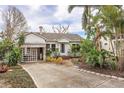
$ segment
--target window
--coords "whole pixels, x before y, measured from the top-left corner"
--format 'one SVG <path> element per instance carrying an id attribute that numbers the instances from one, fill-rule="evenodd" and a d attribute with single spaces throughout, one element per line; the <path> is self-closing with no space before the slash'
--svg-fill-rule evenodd
<path id="1" fill-rule="evenodd" d="M 72 51 L 79 51 L 80 49 L 80 45 L 78 44 L 72 44 Z"/>
<path id="2" fill-rule="evenodd" d="M 65 53 L 65 44 L 61 44 L 61 53 Z"/>
<path id="3" fill-rule="evenodd" d="M 104 43 L 104 45 L 107 45 L 107 43 Z"/>
<path id="4" fill-rule="evenodd" d="M 56 47 L 55 43 L 54 45 L 53 43 L 52 45 L 51 48 L 52 46 L 52 51 L 55 51 Z"/>
<path id="5" fill-rule="evenodd" d="M 27 54 L 30 54 L 30 48 L 27 48 Z"/>
<path id="6" fill-rule="evenodd" d="M 50 49 L 50 44 L 46 44 L 46 48 L 47 50 Z"/>

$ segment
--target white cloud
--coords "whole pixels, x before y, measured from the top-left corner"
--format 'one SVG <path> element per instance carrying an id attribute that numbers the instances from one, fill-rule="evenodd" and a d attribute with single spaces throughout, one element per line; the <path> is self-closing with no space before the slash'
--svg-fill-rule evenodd
<path id="1" fill-rule="evenodd" d="M 0 24 L 4 23 L 2 21 L 2 13 L 3 9 L 1 7 L 0 10 L 0 17 L 1 21 L 0 19 Z"/>
<path id="2" fill-rule="evenodd" d="M 32 11 L 36 11 L 39 10 L 40 6 L 41 5 L 30 5 L 29 7 Z"/>
<path id="3" fill-rule="evenodd" d="M 82 28 L 81 27 L 81 18 L 83 9 L 81 8 L 73 8 L 75 9 L 71 12 L 73 13 L 68 13 L 68 8 L 67 4 L 66 6 L 58 6 L 56 7 L 56 11 L 53 11 L 53 15 L 45 15 L 45 14 L 49 8 L 45 7 L 47 6 L 31 5 L 33 6 L 29 6 L 23 7 L 24 6 L 18 7 L 17 5 L 17 8 L 19 8 L 26 18 L 31 29 L 29 30 L 32 31 L 39 31 L 39 26 L 42 25 L 47 32 L 52 32 L 53 30 L 52 31 L 52 26 L 58 23 L 59 24 L 65 25 L 70 24 L 69 32 L 73 33 L 77 33 L 82 31 L 83 32 Z M 63 21 L 68 21 L 71 23 L 65 22 Z M 0 22 L 1 24 L 1 20 Z"/>
<path id="4" fill-rule="evenodd" d="M 62 20 L 72 20 L 77 19 L 78 22 L 80 18 L 81 20 L 81 17 L 83 9 L 81 8 L 76 8 L 78 7 L 74 8 L 74 9 L 70 14 L 68 11 L 68 6 L 58 6 L 57 8 L 57 12 L 53 15 L 57 18 L 59 18 L 57 19 L 61 21 Z"/>

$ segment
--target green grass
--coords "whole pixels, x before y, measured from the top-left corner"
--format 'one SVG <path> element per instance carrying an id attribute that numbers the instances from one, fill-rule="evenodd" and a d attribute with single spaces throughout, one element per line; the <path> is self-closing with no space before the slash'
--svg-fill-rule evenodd
<path id="1" fill-rule="evenodd" d="M 0 80 L 3 80 L 3 78 L 6 82 L 6 84 L 10 84 L 12 87 L 13 88 L 36 88 L 36 86 L 33 81 L 32 79 L 26 71 L 20 66 L 14 66 L 9 68 L 13 70 L 14 71 L 9 71 L 5 73 L 3 73 L 1 74 L 0 72 Z"/>

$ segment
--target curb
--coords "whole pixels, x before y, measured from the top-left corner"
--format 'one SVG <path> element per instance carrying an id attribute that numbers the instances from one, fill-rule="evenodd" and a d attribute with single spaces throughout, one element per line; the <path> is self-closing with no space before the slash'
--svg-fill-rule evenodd
<path id="1" fill-rule="evenodd" d="M 31 73 L 27 71 L 28 70 L 24 68 L 26 67 L 24 67 L 21 65 L 20 65 L 30 76 L 34 82 L 34 83 L 38 89 L 39 87 L 37 83 L 34 78 L 35 77 L 32 77 Z"/>
<path id="2" fill-rule="evenodd" d="M 108 78 L 114 79 L 122 81 L 124 81 L 124 78 L 111 75 L 107 75 L 95 72 L 83 69 L 79 69 L 78 66 L 74 66 L 74 69 L 75 67 L 78 71 L 87 73 L 94 74 L 98 76 L 100 76 Z"/>

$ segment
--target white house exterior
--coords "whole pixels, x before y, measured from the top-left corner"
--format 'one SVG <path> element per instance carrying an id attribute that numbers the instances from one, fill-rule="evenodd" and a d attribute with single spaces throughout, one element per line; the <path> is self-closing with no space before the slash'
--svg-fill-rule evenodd
<path id="1" fill-rule="evenodd" d="M 102 49 L 104 49 L 108 51 L 113 52 L 113 50 L 114 48 L 114 52 L 116 52 L 116 47 L 115 40 L 116 42 L 115 37 L 114 35 L 112 38 L 112 42 L 110 42 L 110 38 L 106 37 L 106 39 L 102 38 L 101 38 L 100 42 L 101 40 L 101 45 Z M 123 50 L 124 49 L 123 45 L 124 47 L 124 35 L 122 35 L 118 36 L 118 39 L 117 39 L 119 43 L 117 46 L 118 46 L 120 50 Z M 112 48 L 113 45 L 113 49 Z M 111 45 L 111 43 L 112 43 L 112 44 Z"/>
<path id="2" fill-rule="evenodd" d="M 22 50 L 23 54 L 22 57 L 22 61 L 27 62 L 37 62 L 43 60 L 47 59 L 46 58 L 46 50 L 50 48 L 54 50 L 54 49 L 58 48 L 59 52 L 60 52 L 60 56 L 68 56 L 68 53 L 70 49 L 71 49 L 70 44 L 79 44 L 81 39 L 82 38 L 78 35 L 76 34 L 72 34 L 66 33 L 68 34 L 60 33 L 48 33 L 32 32 L 26 32 L 25 35 L 25 41 L 23 46 L 22 44 Z"/>

